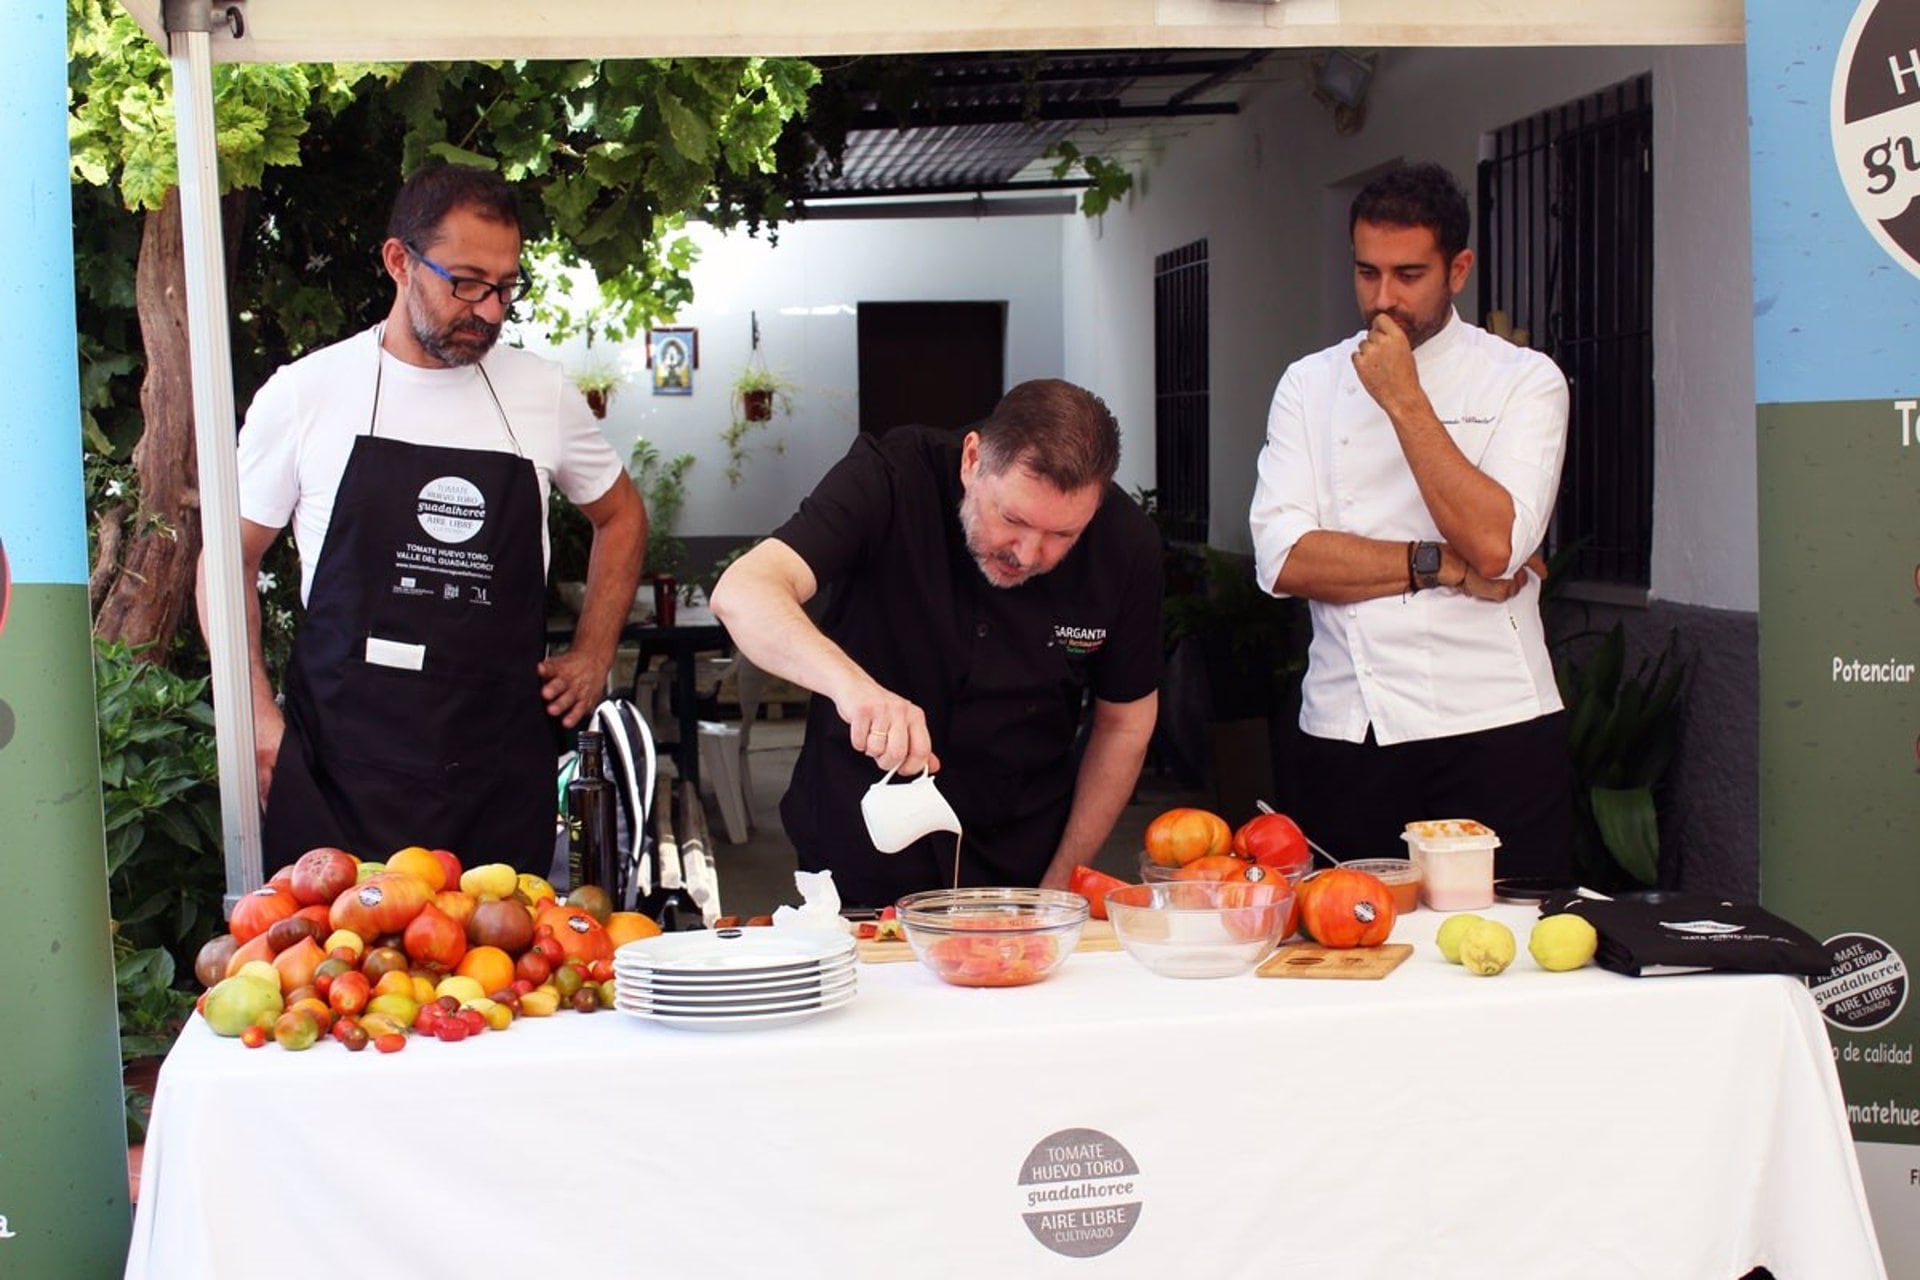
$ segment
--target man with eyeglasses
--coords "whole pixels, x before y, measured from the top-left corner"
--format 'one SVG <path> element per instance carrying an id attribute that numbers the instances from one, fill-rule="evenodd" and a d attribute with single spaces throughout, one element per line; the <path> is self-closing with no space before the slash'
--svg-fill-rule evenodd
<path id="1" fill-rule="evenodd" d="M 249 598 L 248 629 L 266 870 L 275 871 L 312 847 L 335 846 L 376 861 L 409 844 L 451 848 L 468 863 L 503 861 L 544 875 L 553 857 L 553 718 L 572 728 L 598 703 L 637 580 L 647 532 L 643 501 L 558 364 L 496 342 L 513 304 L 528 292 L 517 203 L 506 181 L 488 171 L 446 165 L 413 175 L 397 196 L 379 257 L 396 290 L 383 323 L 283 367 L 256 393 L 238 441 L 243 563 L 250 582 L 280 530 L 292 522 L 306 610 L 286 675 L 283 712 L 263 663 L 257 597 Z M 586 600 L 571 649 L 549 659 L 544 646 L 547 494 L 556 486 L 593 524 Z"/>

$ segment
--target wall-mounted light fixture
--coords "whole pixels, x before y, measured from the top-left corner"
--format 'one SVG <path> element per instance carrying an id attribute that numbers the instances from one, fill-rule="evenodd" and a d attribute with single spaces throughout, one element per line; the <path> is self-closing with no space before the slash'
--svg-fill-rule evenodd
<path id="1" fill-rule="evenodd" d="M 1357 54 L 1341 49 L 1329 49 L 1315 56 L 1311 64 L 1313 93 L 1334 112 L 1336 130 L 1342 134 L 1356 133 L 1364 122 L 1365 102 L 1374 72 L 1374 55 Z"/>

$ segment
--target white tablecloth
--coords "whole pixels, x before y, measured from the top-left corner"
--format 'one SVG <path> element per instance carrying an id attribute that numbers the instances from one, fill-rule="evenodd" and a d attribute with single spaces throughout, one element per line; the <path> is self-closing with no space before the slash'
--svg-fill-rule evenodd
<path id="1" fill-rule="evenodd" d="M 192 1023 L 160 1073 L 128 1277 L 486 1277 L 519 1275 L 709 1277 L 1325 1277 L 1732 1280 L 1763 1264 L 1781 1280 L 1883 1276 L 1823 1024 L 1802 984 L 1786 977 L 1721 975 L 1635 980 L 1593 970 L 1548 975 L 1524 956 L 1530 910 L 1495 908 L 1519 935 L 1523 954 L 1508 973 L 1487 981 L 1443 962 L 1429 942 L 1441 916 L 1415 912 L 1395 932 L 1418 950 L 1386 981 L 1166 980 L 1119 954 L 1080 953 L 1042 985 L 994 992 L 946 987 L 917 964 L 862 966 L 858 999 L 838 1011 L 775 1029 L 719 1033 L 655 1027 L 613 1012 L 533 1020 L 453 1046 L 417 1039 L 402 1054 L 249 1051 Z M 1080 1129 L 1125 1152 L 1125 1176 L 1070 1165 L 1023 1186 L 1020 1176 L 1049 1136 Z M 1072 1258 L 1041 1242 L 1026 1214 L 1067 1211 L 1040 1224 L 1057 1247 L 1107 1250 Z M 1117 1216 L 1132 1220 L 1118 1243 L 1064 1244 L 1110 1231 Z"/>

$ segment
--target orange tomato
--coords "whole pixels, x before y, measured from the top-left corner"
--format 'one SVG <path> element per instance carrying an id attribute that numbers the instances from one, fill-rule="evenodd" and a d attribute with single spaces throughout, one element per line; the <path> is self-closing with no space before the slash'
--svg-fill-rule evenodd
<path id="1" fill-rule="evenodd" d="M 474 978 L 488 994 L 511 987 L 515 975 L 515 964 L 513 958 L 500 948 L 489 946 L 478 946 L 468 950 L 462 958 L 455 971 L 459 975 Z"/>
<path id="2" fill-rule="evenodd" d="M 1254 863 L 1229 855 L 1205 855 L 1182 865 L 1173 877 L 1181 880 L 1244 881 L 1248 879 L 1248 872 Z"/>
<path id="3" fill-rule="evenodd" d="M 399 850 L 387 859 L 386 865 L 388 872 L 411 875 L 427 884 L 433 894 L 446 888 L 447 867 L 427 849 L 417 846 Z"/>
<path id="4" fill-rule="evenodd" d="M 1232 833 L 1224 819 L 1208 811 L 1194 808 L 1176 808 L 1164 812 L 1151 821 L 1145 833 L 1146 852 L 1151 859 L 1164 865 L 1183 866 L 1201 857 L 1226 854 L 1230 850 Z"/>
<path id="5" fill-rule="evenodd" d="M 1391 892 L 1379 879 L 1367 873 L 1338 867 L 1317 874 L 1305 882 L 1309 889 L 1300 908 L 1300 926 L 1320 945 L 1335 948 L 1378 945 L 1389 938 L 1396 918 Z"/>
<path id="6" fill-rule="evenodd" d="M 629 942 L 659 935 L 662 931 L 659 925 L 645 915 L 635 912 L 614 912 L 604 926 L 612 945 L 616 948 Z"/>

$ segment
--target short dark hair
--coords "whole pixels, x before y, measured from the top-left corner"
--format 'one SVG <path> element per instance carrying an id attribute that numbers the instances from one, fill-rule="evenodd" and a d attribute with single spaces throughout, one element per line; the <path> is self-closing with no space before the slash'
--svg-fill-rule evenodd
<path id="1" fill-rule="evenodd" d="M 408 178 L 395 199 L 387 229 L 387 235 L 422 250 L 434 243 L 441 222 L 456 208 L 469 208 L 485 220 L 513 227 L 517 232 L 522 230 L 517 200 L 510 185 L 495 171 L 454 164 L 442 164 L 418 171 Z"/>
<path id="2" fill-rule="evenodd" d="M 1117 469 L 1120 453 L 1119 431 L 1113 415 L 1099 397 L 1081 387 L 1058 379 L 1038 379 L 1021 383 L 1008 392 L 977 430 L 981 441 L 981 467 L 988 474 L 999 474 L 1015 464 L 1064 493 L 1109 483 Z"/>
<path id="3" fill-rule="evenodd" d="M 1350 210 L 1349 235 L 1360 220 L 1397 227 L 1423 227 L 1431 230 L 1446 262 L 1450 264 L 1467 247 L 1471 223 L 1469 205 L 1465 191 L 1447 169 L 1428 161 L 1401 166 L 1372 181 L 1355 197 Z"/>

